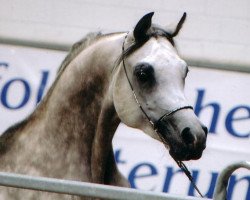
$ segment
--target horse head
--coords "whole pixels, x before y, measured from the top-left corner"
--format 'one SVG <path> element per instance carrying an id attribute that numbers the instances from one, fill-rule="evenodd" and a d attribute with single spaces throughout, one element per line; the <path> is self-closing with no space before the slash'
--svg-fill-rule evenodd
<path id="1" fill-rule="evenodd" d="M 118 62 L 117 69 L 113 83 L 113 100 L 118 115 L 122 122 L 131 127 L 140 129 L 150 136 L 168 145 L 170 154 L 174 159 L 180 161 L 200 158 L 206 146 L 207 128 L 199 121 L 188 102 L 184 94 L 185 79 L 189 70 L 186 62 L 180 58 L 175 47 L 174 38 L 178 33 L 182 26 L 186 17 L 185 13 L 173 31 L 167 31 L 160 27 L 152 24 L 151 19 L 154 13 L 149 13 L 140 19 L 133 31 L 124 34 L 124 38 L 122 50 L 122 54 Z"/>

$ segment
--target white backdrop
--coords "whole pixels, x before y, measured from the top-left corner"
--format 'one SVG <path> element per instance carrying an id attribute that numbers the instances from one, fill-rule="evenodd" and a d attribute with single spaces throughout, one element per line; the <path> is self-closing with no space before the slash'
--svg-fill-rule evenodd
<path id="1" fill-rule="evenodd" d="M 48 1 L 38 0 L 0 0 L 0 41 L 10 40 L 14 40 L 14 44 L 18 41 L 36 42 L 42 44 L 52 44 L 53 46 L 70 45 L 82 38 L 87 32 L 100 30 L 105 32 L 122 31 L 130 30 L 141 17 L 147 13 L 155 11 L 153 22 L 164 26 L 175 25 L 180 18 L 183 12 L 187 12 L 187 19 L 180 33 L 176 39 L 180 51 L 183 56 L 200 64 L 204 63 L 209 66 L 213 65 L 217 63 L 216 67 L 227 65 L 230 68 L 241 68 L 249 71 L 250 55 L 250 0 L 219 0 L 215 1 L 207 0 L 153 0 L 114 0 L 105 1 L 101 0 L 52 0 Z"/>
<path id="2" fill-rule="evenodd" d="M 250 160 L 250 95 L 249 91 L 250 79 L 250 74 L 197 68 L 191 66 L 191 71 L 188 76 L 186 83 L 186 94 L 202 122 L 207 125 L 210 131 L 208 138 L 208 145 L 202 158 L 197 161 L 186 162 L 202 192 L 211 198 L 218 173 L 228 164 L 238 161 L 245 160 Z M 4 45 L 0 45 L 0 133 L 12 124 L 22 119 L 35 109 L 36 104 L 45 93 L 49 86 L 53 81 L 56 75 L 56 71 L 60 64 L 66 53 L 57 51 Z M 141 189 L 167 192 L 185 195 L 197 195 L 184 175 L 178 172 L 179 169 L 169 156 L 167 150 L 158 142 L 148 137 L 140 131 L 126 127 L 125 125 L 121 124 L 118 129 L 113 143 L 117 162 L 119 167 L 122 172 L 129 180 L 132 186 Z M 250 173 L 245 170 L 239 170 L 231 179 L 229 186 L 229 199 L 239 200 L 240 199 L 250 200 Z"/>

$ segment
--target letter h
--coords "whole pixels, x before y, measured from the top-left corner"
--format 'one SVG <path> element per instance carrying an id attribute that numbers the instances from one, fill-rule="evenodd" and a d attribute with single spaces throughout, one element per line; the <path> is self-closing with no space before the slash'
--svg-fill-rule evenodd
<path id="1" fill-rule="evenodd" d="M 194 110 L 195 114 L 199 117 L 200 114 L 203 109 L 210 107 L 213 109 L 213 113 L 210 126 L 209 129 L 209 133 L 216 133 L 216 128 L 220 111 L 220 105 L 218 103 L 214 102 L 210 103 L 206 105 L 202 105 L 203 99 L 203 98 L 205 95 L 205 91 L 204 89 L 200 89 L 199 91 L 198 89 L 198 94 Z"/>

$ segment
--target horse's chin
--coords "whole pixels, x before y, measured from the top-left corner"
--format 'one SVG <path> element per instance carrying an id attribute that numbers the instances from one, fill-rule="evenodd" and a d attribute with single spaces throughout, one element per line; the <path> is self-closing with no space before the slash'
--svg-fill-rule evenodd
<path id="1" fill-rule="evenodd" d="M 176 151 L 170 148 L 169 152 L 172 157 L 177 161 L 182 161 L 197 160 L 201 158 L 203 151 L 196 152 L 188 151 L 189 150 L 185 151 Z"/>

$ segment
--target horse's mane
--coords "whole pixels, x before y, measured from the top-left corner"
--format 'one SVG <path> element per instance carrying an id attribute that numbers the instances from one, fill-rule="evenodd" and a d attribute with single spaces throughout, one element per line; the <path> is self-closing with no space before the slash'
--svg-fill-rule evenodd
<path id="1" fill-rule="evenodd" d="M 73 45 L 70 50 L 67 56 L 66 56 L 58 70 L 58 75 L 61 74 L 71 61 L 83 50 L 89 46 L 95 41 L 102 36 L 103 36 L 103 34 L 99 32 L 92 32 L 94 33 L 89 33 L 82 39 L 74 44 Z"/>
<path id="2" fill-rule="evenodd" d="M 65 58 L 62 62 L 57 72 L 57 76 L 55 80 L 47 93 L 47 94 L 44 99 L 44 101 L 48 101 L 46 100 L 49 99 L 50 96 L 59 79 L 64 71 L 73 59 L 76 58 L 79 53 L 91 45 L 100 38 L 104 36 L 101 32 L 91 32 L 93 33 L 88 33 L 84 38 L 72 45 L 72 46 L 69 52 Z"/>

